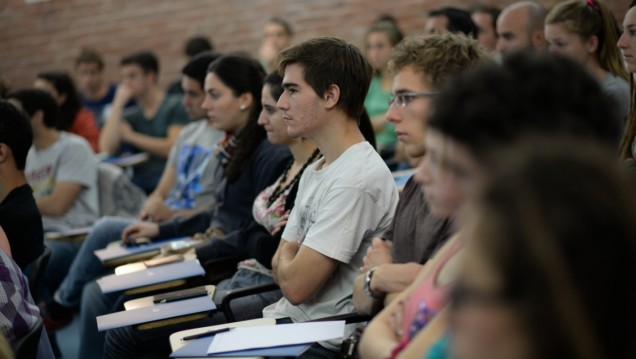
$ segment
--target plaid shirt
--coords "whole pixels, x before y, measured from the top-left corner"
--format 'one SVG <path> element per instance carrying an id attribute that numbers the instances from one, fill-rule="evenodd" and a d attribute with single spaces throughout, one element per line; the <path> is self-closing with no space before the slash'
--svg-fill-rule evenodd
<path id="1" fill-rule="evenodd" d="M 28 281 L 18 266 L 5 252 L 0 250 L 0 329 L 6 338 L 11 342 L 23 337 L 35 324 L 40 314 L 38 308 L 34 303 L 29 291 Z"/>

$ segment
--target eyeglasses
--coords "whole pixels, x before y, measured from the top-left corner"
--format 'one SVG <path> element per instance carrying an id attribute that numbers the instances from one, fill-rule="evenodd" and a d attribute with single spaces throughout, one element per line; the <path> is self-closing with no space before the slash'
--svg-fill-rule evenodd
<path id="1" fill-rule="evenodd" d="M 393 97 L 389 98 L 388 101 L 389 106 L 395 103 L 399 107 L 404 107 L 414 99 L 418 97 L 432 97 L 436 96 L 440 94 L 439 92 L 409 92 L 403 93 L 398 94 Z"/>

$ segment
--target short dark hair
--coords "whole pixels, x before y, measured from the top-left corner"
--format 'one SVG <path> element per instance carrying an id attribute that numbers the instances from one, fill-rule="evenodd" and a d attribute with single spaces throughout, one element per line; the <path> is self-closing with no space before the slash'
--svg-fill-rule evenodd
<path id="1" fill-rule="evenodd" d="M 24 170 L 27 156 L 33 140 L 33 134 L 30 121 L 26 114 L 7 101 L 0 99 L 0 143 L 6 144 L 11 150 L 16 165 L 19 170 Z"/>
<path id="2" fill-rule="evenodd" d="M 192 79 L 197 81 L 200 85 L 203 90 L 205 78 L 207 74 L 209 65 L 216 60 L 221 57 L 221 54 L 216 52 L 211 51 L 207 51 L 194 56 L 182 69 L 182 74 Z"/>
<path id="3" fill-rule="evenodd" d="M 215 49 L 212 43 L 207 37 L 203 36 L 196 36 L 189 39 L 186 44 L 184 49 L 184 53 L 190 58 L 201 53 Z"/>
<path id="4" fill-rule="evenodd" d="M 496 25 L 497 21 L 498 18 L 501 13 L 501 9 L 500 9 L 496 7 L 484 5 L 478 5 L 471 8 L 470 11 L 471 14 L 480 13 L 489 14 L 492 20 L 492 25 L 493 29 L 496 29 Z"/>
<path id="5" fill-rule="evenodd" d="M 81 50 L 80 55 L 76 58 L 75 63 L 76 67 L 83 63 L 93 64 L 97 65 L 99 70 L 102 70 L 104 67 L 104 61 L 102 57 L 96 50 L 89 48 L 85 48 Z"/>
<path id="6" fill-rule="evenodd" d="M 289 37 L 292 37 L 294 33 L 293 27 L 291 25 L 288 21 L 280 17 L 273 17 L 269 19 L 267 23 L 270 24 L 275 24 L 281 26 Z"/>
<path id="7" fill-rule="evenodd" d="M 341 39 L 330 37 L 317 37 L 288 48 L 282 51 L 279 56 L 279 70 L 282 74 L 288 65 L 298 64 L 304 67 L 304 80 L 311 86 L 318 96 L 322 97 L 331 85 L 337 85 L 340 90 L 340 95 L 338 106 L 351 118 L 359 119 L 362 115 L 364 108 L 364 102 L 374 70 L 359 49 Z"/>
<path id="8" fill-rule="evenodd" d="M 123 58 L 120 63 L 120 66 L 134 65 L 138 65 L 146 74 L 150 72 L 159 75 L 159 62 L 157 56 L 153 52 L 147 51 L 142 51 L 135 53 L 131 54 Z"/>
<path id="9" fill-rule="evenodd" d="M 273 99 L 277 101 L 280 97 L 284 91 L 282 84 L 283 77 L 278 71 L 274 71 L 266 76 L 264 81 L 264 85 L 270 85 L 270 93 Z"/>
<path id="10" fill-rule="evenodd" d="M 42 111 L 44 125 L 48 128 L 56 128 L 59 116 L 59 108 L 57 102 L 51 94 L 44 90 L 31 88 L 10 92 L 7 97 L 9 99 L 15 99 L 20 103 L 23 110 L 29 117 L 33 117 L 37 111 Z"/>
<path id="11" fill-rule="evenodd" d="M 59 117 L 57 127 L 57 129 L 65 131 L 69 129 L 73 124 L 78 112 L 81 110 L 82 106 L 80 98 L 72 79 L 67 73 L 63 72 L 54 71 L 52 72 L 45 72 L 37 74 L 37 78 L 45 81 L 51 84 L 56 90 L 59 95 L 65 95 L 65 101 L 59 106 Z"/>
<path id="12" fill-rule="evenodd" d="M 447 18 L 448 22 L 447 27 L 448 31 L 454 33 L 461 33 L 471 37 L 476 38 L 478 32 L 478 28 L 472 19 L 469 12 L 464 10 L 452 7 L 445 7 L 429 11 L 428 16 L 431 17 L 443 16 Z"/>
<path id="13" fill-rule="evenodd" d="M 450 85 L 437 99 L 434 110 L 428 121 L 429 127 L 435 129 L 467 146 L 477 159 L 487 154 L 488 150 L 513 142 L 523 134 L 564 135 L 592 138 L 616 149 L 621 130 L 621 122 L 611 101 L 603 92 L 599 84 L 580 66 L 571 60 L 554 54 L 521 52 L 504 58 L 502 65 L 490 64 L 455 78 Z"/>

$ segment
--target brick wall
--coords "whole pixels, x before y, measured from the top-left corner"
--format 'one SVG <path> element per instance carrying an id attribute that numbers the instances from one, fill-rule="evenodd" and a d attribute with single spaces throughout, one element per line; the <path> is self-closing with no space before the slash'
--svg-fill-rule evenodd
<path id="1" fill-rule="evenodd" d="M 466 7 L 477 2 L 469 0 L 222 0 L 57 0 L 27 5 L 25 0 L 0 0 L 0 76 L 13 87 L 30 85 L 37 72 L 47 70 L 72 70 L 74 58 L 82 46 L 95 46 L 104 54 L 108 77 L 115 82 L 118 78 L 117 63 L 122 56 L 135 50 L 153 49 L 161 59 L 161 83 L 166 84 L 177 78 L 181 67 L 185 61 L 181 54 L 183 42 L 192 35 L 203 34 L 210 35 L 219 51 L 245 50 L 255 55 L 258 48 L 261 29 L 266 20 L 275 15 L 289 19 L 296 28 L 296 41 L 319 35 L 339 36 L 358 45 L 362 43 L 365 30 L 369 23 L 382 13 L 389 13 L 396 17 L 406 34 L 416 34 L 422 26 L 427 10 L 444 4 Z M 620 23 L 630 0 L 608 0 Z M 514 2 L 509 0 L 484 1 L 502 6 Z M 546 5 L 552 5 L 556 0 L 541 0 Z"/>

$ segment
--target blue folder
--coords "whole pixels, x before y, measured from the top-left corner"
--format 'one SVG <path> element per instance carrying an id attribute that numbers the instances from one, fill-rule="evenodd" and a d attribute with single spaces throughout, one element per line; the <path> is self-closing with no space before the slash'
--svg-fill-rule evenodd
<path id="1" fill-rule="evenodd" d="M 188 358 L 211 357 L 219 357 L 223 358 L 236 357 L 254 357 L 285 356 L 296 357 L 303 353 L 312 344 L 303 344 L 286 346 L 270 348 L 252 349 L 228 353 L 218 354 L 213 356 L 207 354 L 208 349 L 215 336 L 211 336 L 193 340 L 189 343 L 171 354 L 169 358 Z"/>

